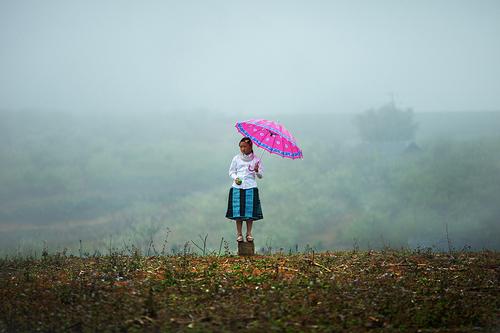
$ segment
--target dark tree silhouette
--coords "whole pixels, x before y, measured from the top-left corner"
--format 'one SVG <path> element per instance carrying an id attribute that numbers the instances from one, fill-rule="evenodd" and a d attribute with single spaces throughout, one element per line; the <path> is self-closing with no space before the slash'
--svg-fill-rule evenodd
<path id="1" fill-rule="evenodd" d="M 360 135 L 363 140 L 373 142 L 404 141 L 413 140 L 417 129 L 417 124 L 413 122 L 413 109 L 407 109 L 403 110 L 397 108 L 393 102 L 376 109 L 370 109 L 356 116 L 355 123 L 358 129 Z"/>

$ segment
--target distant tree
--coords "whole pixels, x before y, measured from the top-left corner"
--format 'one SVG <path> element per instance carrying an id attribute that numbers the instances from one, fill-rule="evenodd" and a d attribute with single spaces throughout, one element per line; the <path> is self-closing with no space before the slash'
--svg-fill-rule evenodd
<path id="1" fill-rule="evenodd" d="M 417 129 L 417 124 L 413 122 L 413 109 L 398 109 L 393 102 L 376 109 L 370 109 L 356 116 L 355 123 L 362 139 L 367 141 L 374 142 L 402 141 L 413 140 Z"/>

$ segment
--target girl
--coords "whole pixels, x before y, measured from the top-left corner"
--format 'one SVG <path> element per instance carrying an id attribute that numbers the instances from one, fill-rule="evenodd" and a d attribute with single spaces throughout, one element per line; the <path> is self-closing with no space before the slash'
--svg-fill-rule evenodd
<path id="1" fill-rule="evenodd" d="M 252 141 L 247 137 L 243 137 L 239 143 L 240 153 L 233 158 L 229 170 L 229 176 L 233 179 L 233 183 L 229 193 L 228 205 L 226 217 L 236 221 L 237 233 L 237 242 L 243 242 L 242 227 L 243 221 L 246 221 L 247 232 L 246 240 L 251 243 L 254 239 L 252 235 L 252 227 L 253 221 L 264 218 L 262 212 L 256 180 L 256 177 L 261 179 L 263 175 L 263 169 L 260 159 L 254 155 Z"/>

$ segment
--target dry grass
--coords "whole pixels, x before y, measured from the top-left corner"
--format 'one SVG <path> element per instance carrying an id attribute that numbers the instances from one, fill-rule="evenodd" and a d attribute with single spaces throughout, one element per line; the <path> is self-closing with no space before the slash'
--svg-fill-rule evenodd
<path id="1" fill-rule="evenodd" d="M 494 331 L 499 328 L 499 254 L 495 252 L 465 252 L 452 255 L 434 253 L 427 251 L 396 251 L 365 252 L 355 251 L 259 256 L 248 258 L 228 256 L 198 256 L 190 254 L 154 257 L 115 254 L 83 258 L 61 255 L 47 255 L 41 259 L 16 258 L 0 260 L 0 332 L 49 332 L 91 332 L 187 331 L 192 332 L 223 331 L 232 332 L 239 330 L 266 332 L 275 331 L 300 332 L 305 331 L 320 332 L 343 331 L 445 332 Z"/>

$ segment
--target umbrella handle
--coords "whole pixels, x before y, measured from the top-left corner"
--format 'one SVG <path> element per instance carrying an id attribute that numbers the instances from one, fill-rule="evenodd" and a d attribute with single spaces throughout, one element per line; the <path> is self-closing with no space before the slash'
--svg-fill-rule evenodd
<path id="1" fill-rule="evenodd" d="M 272 137 L 273 135 L 274 137 L 272 147 L 273 148 L 274 148 L 274 144 L 276 139 L 276 134 L 269 130 L 269 131 Z M 260 164 L 260 163 L 262 160 L 265 150 L 263 148 L 262 151 L 261 156 L 258 163 L 255 164 Z M 251 168 L 249 164 L 248 166 L 248 170 L 252 172 L 254 172 L 254 168 Z"/>
<path id="2" fill-rule="evenodd" d="M 270 132 L 270 136 L 273 137 L 274 137 L 273 142 L 271 149 L 275 147 L 274 146 L 276 139 L 276 134 L 269 130 L 268 131 Z M 259 160 L 254 166 L 255 168 L 255 165 L 259 165 L 262 160 L 265 151 L 263 148 L 262 151 L 261 156 Z M 248 168 L 248 170 L 252 172 L 256 171 L 255 170 L 254 167 L 253 169 L 249 163 Z"/>

